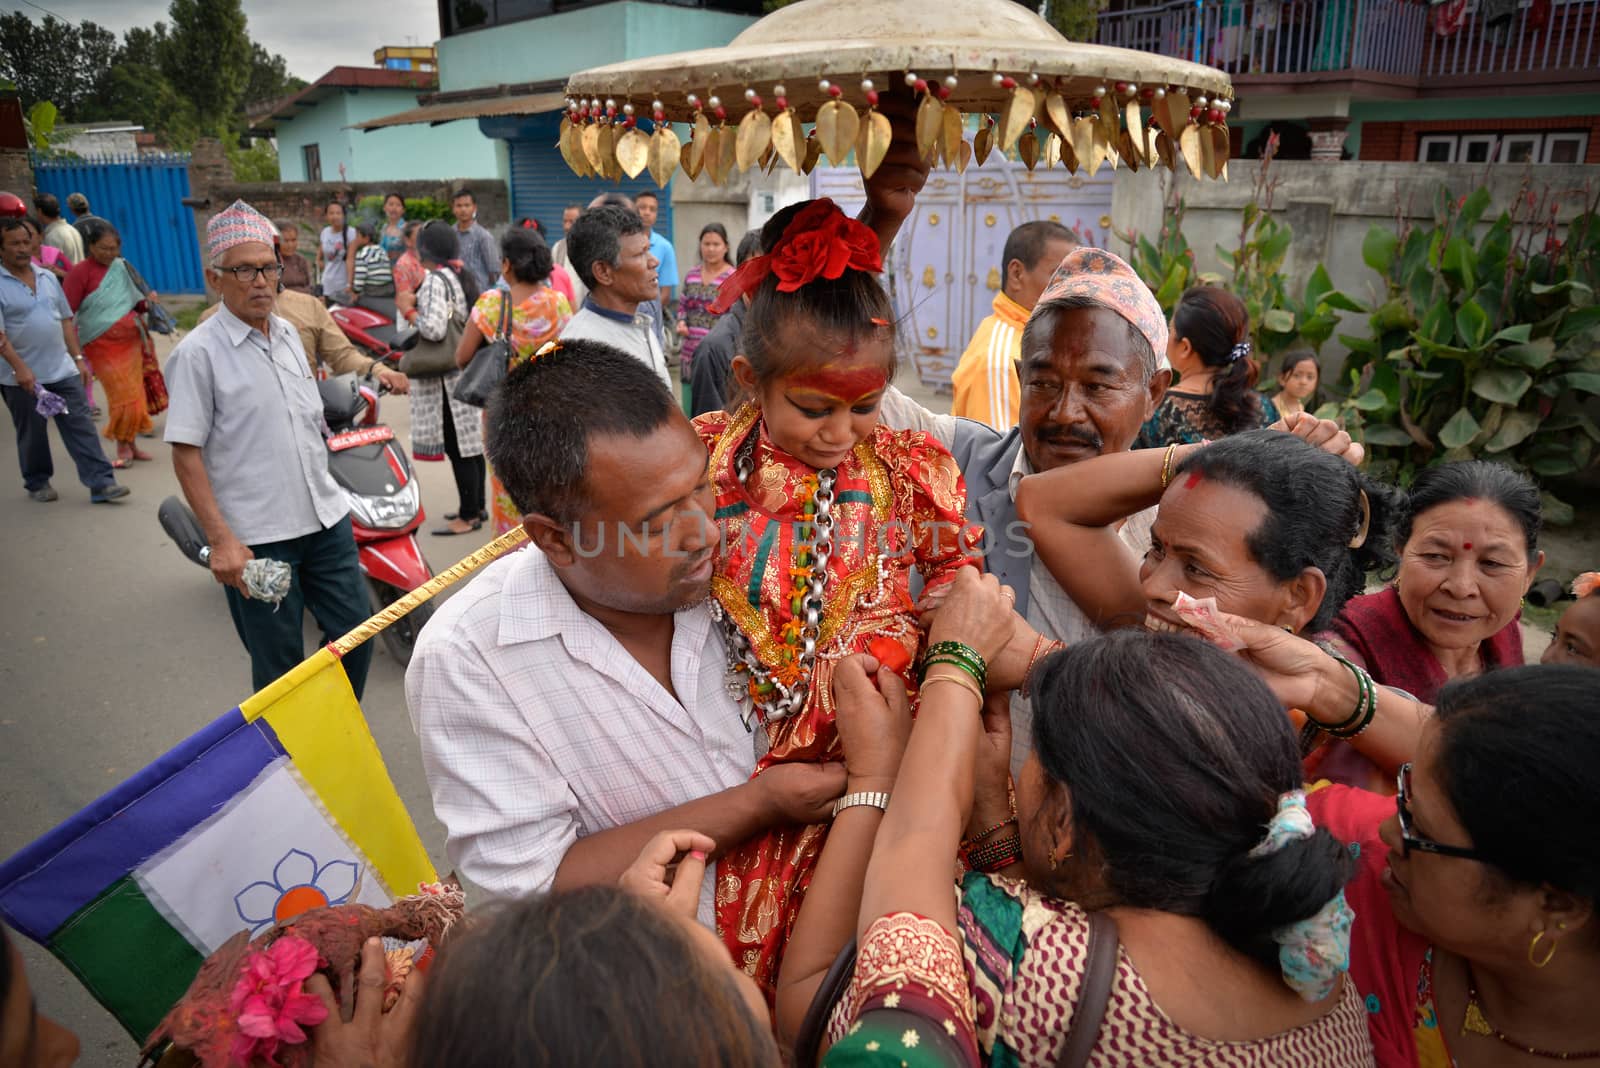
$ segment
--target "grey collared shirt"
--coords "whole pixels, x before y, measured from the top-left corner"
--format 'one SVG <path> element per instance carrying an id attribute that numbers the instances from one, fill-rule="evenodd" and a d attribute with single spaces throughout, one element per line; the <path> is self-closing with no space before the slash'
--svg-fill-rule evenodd
<path id="1" fill-rule="evenodd" d="M 199 447 L 217 504 L 235 536 L 249 546 L 306 536 L 339 522 L 349 511 L 347 498 L 329 473 L 324 439 L 321 399 L 296 329 L 277 315 L 269 317 L 269 336 L 251 328 L 224 307 L 199 325 L 177 345 L 164 368 L 170 399 L 164 440 Z"/>

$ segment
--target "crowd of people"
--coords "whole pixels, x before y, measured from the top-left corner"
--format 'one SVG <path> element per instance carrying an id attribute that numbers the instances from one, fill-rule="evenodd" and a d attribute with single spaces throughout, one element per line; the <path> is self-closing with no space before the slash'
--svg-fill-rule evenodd
<path id="1" fill-rule="evenodd" d="M 1540 491 L 1524 474 L 1488 461 L 1441 463 L 1399 488 L 1367 475 L 1361 443 L 1315 412 L 1316 362 L 1283 361 L 1276 400 L 1260 392 L 1243 304 L 1213 286 L 1187 291 L 1170 319 L 1128 264 L 1054 224 L 1026 223 L 1007 241 L 1000 293 L 956 371 L 956 415 L 930 412 L 895 388 L 897 319 L 879 275 L 927 169 L 899 136 L 852 220 L 827 199 L 792 204 L 738 243 L 708 226 L 684 278 L 664 272 L 652 198 L 609 194 L 572 213 L 554 250 L 533 226 L 484 232 L 469 192 L 454 199 L 455 222 L 407 223 L 400 199 L 366 232 L 330 206 L 317 257 L 323 290 L 387 285 L 424 342 L 451 353 L 445 370 L 395 379 L 411 396 L 414 452 L 449 459 L 460 501 L 439 534 L 523 526 L 531 544 L 483 568 L 424 627 L 406 677 L 406 699 L 450 865 L 485 901 L 385 1014 L 376 952 L 338 993 L 316 980 L 329 1011 L 309 1035 L 314 1065 L 933 1065 L 1480 1066 L 1599 1061 L 1600 852 L 1584 844 L 1600 814 L 1600 719 L 1592 711 L 1600 648 L 1600 577 L 1583 575 L 1542 665 L 1524 665 L 1519 606 L 1542 566 Z M 319 460 L 313 326 L 289 318 L 300 291 L 278 292 L 286 232 L 241 202 L 211 220 L 207 260 L 223 303 L 169 358 L 167 438 L 261 686 L 290 666 L 288 623 L 242 593 L 240 567 L 264 553 L 292 564 L 304 607 L 331 633 L 364 615 L 347 512 Z M 107 372 L 142 357 L 113 331 L 128 308 L 110 226 L 99 221 L 59 303 L 102 298 Z M 14 949 L 5 947 L 0 1065 L 71 1060 L 71 1040 L 35 1016 Z M 53 297 L 49 268 L 32 268 L 34 230 L 0 219 L 0 307 L 10 339 L 19 269 Z M 506 362 L 486 411 L 460 400 L 462 377 L 482 357 Z M 683 396 L 674 396 L 663 310 L 676 298 Z M 247 424 L 277 436 L 248 451 L 228 448 Z M 358 650 L 342 660 L 359 695 L 367 664 Z M 105 381 L 115 426 L 138 431 Z M 54 381 L 83 392 L 69 362 Z M 577 305 L 553 279 L 567 267 Z"/>

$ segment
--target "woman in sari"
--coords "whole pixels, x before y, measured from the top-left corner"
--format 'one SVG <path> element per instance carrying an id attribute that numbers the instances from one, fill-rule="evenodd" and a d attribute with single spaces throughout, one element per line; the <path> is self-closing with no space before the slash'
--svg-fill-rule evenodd
<path id="1" fill-rule="evenodd" d="M 1352 933 L 1350 975 L 1362 997 L 1378 1065 L 1385 1068 L 1529 1068 L 1557 1061 L 1600 1064 L 1600 1018 L 1592 1011 L 1600 984 L 1600 854 L 1591 846 L 1600 814 L 1600 718 L 1595 715 L 1595 672 L 1575 664 L 1509 668 L 1454 681 L 1443 688 L 1412 759 L 1399 769 L 1393 798 L 1335 784 L 1310 789 L 1307 804 L 1317 824 L 1348 843 L 1360 866 L 1346 893 L 1357 916 Z M 1313 645 L 1263 624 L 1229 621 L 1244 654 L 1277 690 L 1327 657 Z"/>
<path id="2" fill-rule="evenodd" d="M 1341 891 L 1355 864 L 1342 843 L 1310 825 L 1291 731 L 1268 688 L 1235 660 L 1200 642 L 1173 635 L 1121 632 L 1081 644 L 1039 663 L 1030 686 L 1035 703 L 1052 711 L 1033 720 L 1034 748 L 1016 784 L 1015 815 L 1007 819 L 1008 729 L 1003 702 L 982 706 L 977 686 L 947 660 L 929 664 L 914 726 L 899 687 L 871 662 L 848 660 L 836 678 L 850 805 L 839 809 L 787 951 L 777 1010 L 780 1033 L 793 1027 L 828 963 L 851 933 L 860 943 L 852 983 L 833 1016 L 825 1065 L 1049 1068 L 1069 1041 L 1084 1041 L 1093 1068 L 1197 1067 L 1356 1068 L 1372 1064 L 1361 1001 L 1343 974 L 1350 916 Z M 998 655 L 1012 628 L 1011 602 L 995 579 L 963 571 L 931 624 L 930 641 L 957 640 L 979 664 Z M 951 866 L 966 828 L 970 871 L 952 893 Z M 1103 1018 L 1085 1030 L 1095 978 L 1106 982 Z M 1096 945 L 1111 950 L 1100 968 L 1091 963 Z"/>
<path id="3" fill-rule="evenodd" d="M 501 240 L 501 274 L 508 288 L 487 290 L 476 300 L 457 351 L 457 365 L 465 369 L 483 344 L 499 339 L 505 299 L 510 298 L 509 329 L 511 348 L 508 370 L 530 359 L 543 345 L 556 339 L 574 312 L 565 297 L 550 286 L 553 258 L 543 238 L 532 229 L 510 229 Z M 522 516 L 492 470 L 490 474 L 490 500 L 495 534 L 502 534 L 521 524 Z M 447 521 L 458 518 L 447 514 Z"/>
<path id="4" fill-rule="evenodd" d="M 108 221 L 97 217 L 85 222 L 87 256 L 69 272 L 62 288 L 75 315 L 84 353 L 107 396 L 108 422 L 102 434 L 118 444 L 113 467 L 124 468 L 132 461 L 151 461 L 152 456 L 136 447 L 136 437 L 153 429 L 145 389 L 146 362 L 154 363 L 154 349 L 140 319 L 147 306 L 128 263 L 120 257 L 120 235 Z"/>

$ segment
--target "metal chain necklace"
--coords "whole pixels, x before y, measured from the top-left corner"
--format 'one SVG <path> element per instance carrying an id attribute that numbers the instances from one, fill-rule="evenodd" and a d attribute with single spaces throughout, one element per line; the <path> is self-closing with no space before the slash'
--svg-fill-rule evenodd
<path id="1" fill-rule="evenodd" d="M 747 638 L 728 614 L 717 605 L 716 615 L 721 619 L 733 661 L 728 673 L 729 693 L 746 706 L 745 725 L 751 730 L 751 715 L 760 712 L 763 721 L 790 717 L 803 709 L 809 694 L 826 596 L 829 562 L 832 554 L 834 523 L 831 511 L 835 498 L 836 468 L 818 470 L 815 491 L 802 506 L 802 515 L 810 504 L 811 515 L 798 521 L 797 527 L 813 526 L 813 536 L 806 539 L 798 528 L 795 537 L 796 571 L 805 555 L 810 555 L 809 576 L 795 587 L 800 625 L 796 640 L 786 641 L 786 652 L 793 650 L 793 664 L 782 676 L 762 663 Z M 739 482 L 746 487 L 754 471 L 754 447 L 757 434 L 753 432 L 735 455 L 734 470 Z"/>

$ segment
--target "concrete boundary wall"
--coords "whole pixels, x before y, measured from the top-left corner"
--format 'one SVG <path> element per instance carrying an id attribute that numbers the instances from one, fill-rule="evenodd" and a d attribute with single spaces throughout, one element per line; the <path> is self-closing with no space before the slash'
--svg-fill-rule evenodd
<path id="1" fill-rule="evenodd" d="M 1363 239 L 1372 223 L 1394 227 L 1398 211 L 1431 224 L 1435 192 L 1442 182 L 1450 191 L 1452 204 L 1480 185 L 1488 184 L 1493 201 L 1484 218 L 1492 220 L 1524 190 L 1524 180 L 1537 195 L 1547 187 L 1556 195 L 1558 224 L 1566 222 L 1600 191 L 1600 165 L 1511 165 L 1281 161 L 1271 164 L 1271 174 L 1278 182 L 1273 201 L 1275 216 L 1293 227 L 1294 237 L 1285 265 L 1290 292 L 1298 292 L 1319 261 L 1325 265 L 1335 285 L 1360 300 L 1370 301 L 1382 292 L 1379 276 L 1365 265 L 1361 253 Z M 1202 272 L 1224 272 L 1216 246 L 1232 251 L 1238 245 L 1242 207 L 1251 200 L 1259 162 L 1234 159 L 1229 165 L 1230 182 L 1201 181 L 1164 171 L 1118 171 L 1113 194 L 1113 223 L 1117 233 L 1137 232 L 1155 239 L 1168 215 L 1175 187 L 1185 204 L 1184 231 Z M 1346 314 L 1343 332 L 1362 337 L 1366 332 L 1365 316 Z M 1341 356 L 1345 350 L 1334 337 L 1323 350 L 1326 357 Z M 1112 252 L 1126 254 L 1126 242 L 1114 241 Z"/>

